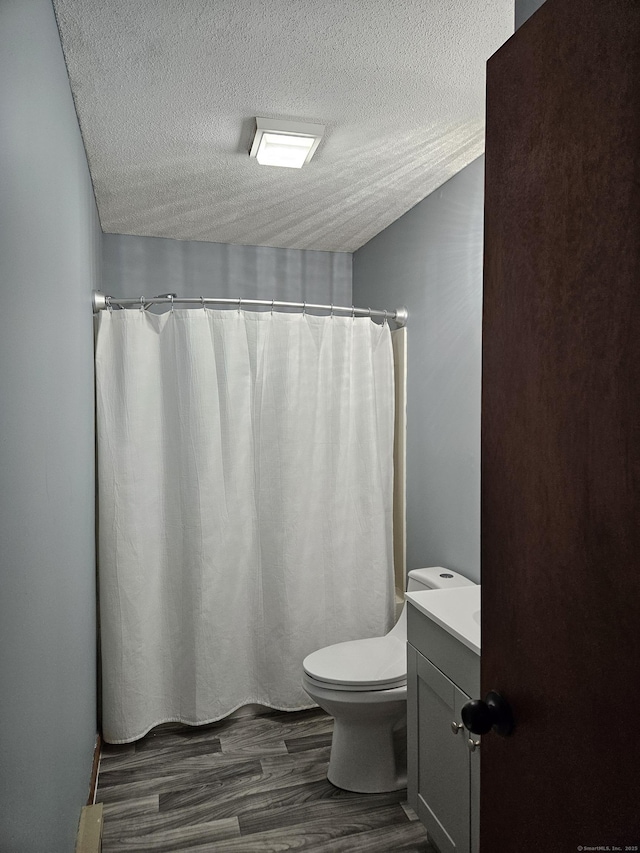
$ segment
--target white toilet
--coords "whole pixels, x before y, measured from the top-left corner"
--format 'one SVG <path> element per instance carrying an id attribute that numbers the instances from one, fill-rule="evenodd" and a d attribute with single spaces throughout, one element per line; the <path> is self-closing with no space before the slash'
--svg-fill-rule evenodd
<path id="1" fill-rule="evenodd" d="M 406 639 L 406 602 L 395 627 L 385 636 L 339 643 L 313 652 L 303 660 L 303 688 L 316 703 L 334 718 L 333 740 L 327 777 L 332 784 L 346 790 L 365 793 L 376 793 L 397 790 L 406 786 L 406 689 L 407 668 Z M 433 567 L 409 571 L 408 591 L 413 591 L 473 585 L 472 581 L 443 567 Z"/>

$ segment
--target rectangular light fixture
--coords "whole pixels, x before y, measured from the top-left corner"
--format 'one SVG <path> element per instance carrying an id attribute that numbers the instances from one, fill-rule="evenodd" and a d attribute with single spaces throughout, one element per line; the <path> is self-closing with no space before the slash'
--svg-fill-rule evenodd
<path id="1" fill-rule="evenodd" d="M 256 118 L 256 132 L 250 152 L 250 156 L 255 158 L 260 165 L 277 166 L 291 168 L 299 168 L 308 163 L 317 148 L 325 129 L 324 125 L 276 120 L 261 118 Z"/>

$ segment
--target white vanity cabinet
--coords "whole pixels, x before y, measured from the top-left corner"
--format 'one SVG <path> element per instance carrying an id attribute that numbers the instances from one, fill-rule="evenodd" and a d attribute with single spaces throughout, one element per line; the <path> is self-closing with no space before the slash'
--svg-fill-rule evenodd
<path id="1" fill-rule="evenodd" d="M 466 644 L 434 621 L 417 602 L 418 597 L 433 596 L 433 592 L 406 595 L 410 605 L 407 609 L 408 666 L 407 673 L 408 771 L 408 799 L 440 853 L 477 853 L 479 846 L 479 737 L 468 732 L 461 724 L 461 709 L 470 699 L 480 696 L 479 624 L 477 634 L 477 647 L 473 642 Z"/>

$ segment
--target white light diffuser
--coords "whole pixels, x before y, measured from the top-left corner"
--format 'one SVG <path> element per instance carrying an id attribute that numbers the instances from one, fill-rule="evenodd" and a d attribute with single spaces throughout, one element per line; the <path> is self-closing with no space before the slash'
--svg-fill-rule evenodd
<path id="1" fill-rule="evenodd" d="M 267 165 L 291 168 L 300 168 L 311 159 L 321 139 L 325 129 L 323 125 L 256 118 L 257 129 L 250 152 L 250 156 L 255 158 L 260 165 Z"/>

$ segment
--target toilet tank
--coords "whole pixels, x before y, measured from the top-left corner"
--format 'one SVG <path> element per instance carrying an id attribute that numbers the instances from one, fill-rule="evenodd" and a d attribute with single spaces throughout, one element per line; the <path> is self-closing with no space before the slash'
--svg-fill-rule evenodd
<path id="1" fill-rule="evenodd" d="M 411 570 L 408 575 L 408 580 L 407 591 L 412 592 L 421 590 L 451 588 L 474 585 L 474 582 L 460 574 L 448 569 L 441 567 L 431 567 Z"/>
<path id="2" fill-rule="evenodd" d="M 413 592 L 476 585 L 473 581 L 454 571 L 441 567 L 431 567 L 411 570 L 408 574 L 407 592 Z M 404 642 L 406 641 L 406 619 L 407 603 L 405 602 L 397 622 L 389 634 Z"/>

